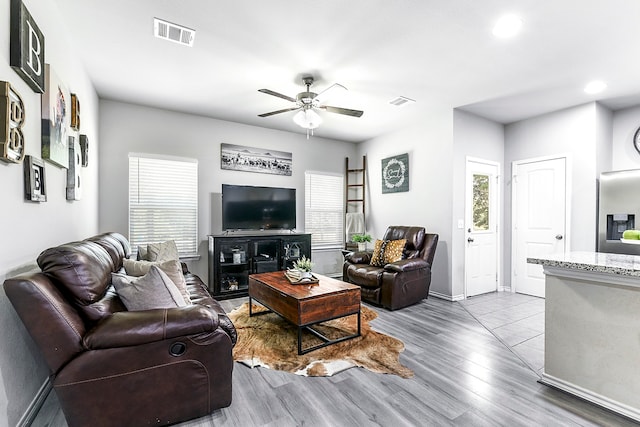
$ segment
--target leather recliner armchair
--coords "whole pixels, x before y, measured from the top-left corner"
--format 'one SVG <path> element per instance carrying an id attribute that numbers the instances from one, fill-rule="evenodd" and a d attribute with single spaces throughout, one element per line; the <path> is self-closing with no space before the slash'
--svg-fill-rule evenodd
<path id="1" fill-rule="evenodd" d="M 5 292 L 48 364 L 54 389 L 69 426 L 131 426 L 172 424 L 209 414 L 215 409 L 229 406 L 232 398 L 232 350 L 237 335 L 233 325 L 218 302 L 211 297 L 199 277 L 188 272 L 183 263 L 183 270 L 192 304 L 185 307 L 136 311 L 127 311 L 111 284 L 111 273 L 121 269 L 124 258 L 130 255 L 130 244 L 121 234 L 107 233 L 78 242 L 73 242 L 45 250 L 36 260 L 43 271 L 5 280 Z"/>
<path id="2" fill-rule="evenodd" d="M 384 235 L 383 240 L 395 240 L 406 239 L 401 261 L 389 263 L 381 267 L 370 265 L 373 252 L 353 252 L 346 255 L 343 267 L 343 281 L 359 285 L 361 289 L 361 300 L 392 310 L 402 308 L 416 303 L 428 297 L 431 278 L 431 270 L 439 235 L 426 233 L 425 227 L 405 226 L 389 226 Z"/>

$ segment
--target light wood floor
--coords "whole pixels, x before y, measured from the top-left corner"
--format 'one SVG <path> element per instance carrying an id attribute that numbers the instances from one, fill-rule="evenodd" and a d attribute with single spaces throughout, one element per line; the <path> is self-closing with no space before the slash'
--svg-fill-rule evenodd
<path id="1" fill-rule="evenodd" d="M 377 309 L 379 317 L 371 323 L 375 329 L 403 340 L 406 347 L 400 361 L 415 372 L 415 378 L 403 379 L 392 375 L 374 374 L 363 369 L 353 368 L 328 378 L 308 378 L 260 368 L 250 369 L 237 363 L 234 368 L 232 405 L 203 418 L 180 424 L 181 427 L 230 426 L 562 426 L 631 426 L 636 424 L 596 406 L 538 383 L 543 341 L 543 322 L 544 300 L 510 293 L 494 293 L 469 299 L 461 303 L 430 298 L 417 305 L 393 312 Z M 63 427 L 67 425 L 57 403 L 55 393 L 51 393 L 33 426 Z M 244 302 L 244 298 L 221 302 L 228 311 Z"/>

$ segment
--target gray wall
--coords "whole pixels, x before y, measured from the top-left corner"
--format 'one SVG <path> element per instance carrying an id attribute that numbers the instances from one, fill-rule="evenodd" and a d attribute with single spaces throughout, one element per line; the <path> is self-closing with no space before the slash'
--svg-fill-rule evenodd
<path id="1" fill-rule="evenodd" d="M 466 235 L 465 231 L 470 225 L 466 223 L 464 228 L 460 229 L 457 224 L 459 219 L 465 220 L 466 163 L 467 157 L 471 157 L 500 163 L 500 180 L 504 183 L 504 126 L 495 122 L 488 120 L 467 112 L 454 109 L 453 138 L 454 149 L 452 178 L 453 182 L 453 192 L 452 257 L 452 299 L 462 299 L 464 295 Z M 503 185 L 499 189 L 499 207 L 501 220 L 504 204 Z M 499 248 L 498 261 L 503 264 L 503 248 L 501 244 Z M 500 233 L 502 233 L 502 227 L 498 227 Z M 499 285 L 503 285 L 503 276 Z"/>
<path id="2" fill-rule="evenodd" d="M 374 239 L 381 238 L 389 225 L 408 225 L 425 226 L 428 231 L 439 234 L 439 243 L 434 261 L 431 291 L 434 295 L 449 297 L 452 293 L 450 270 L 451 254 L 452 202 L 452 142 L 453 114 L 451 108 L 441 108 L 426 116 L 416 118 L 402 130 L 375 138 L 358 145 L 358 159 L 363 155 L 367 155 L 367 230 Z M 409 153 L 409 192 L 382 194 L 381 167 L 382 159 L 404 153 Z"/>
<path id="3" fill-rule="evenodd" d="M 304 172 L 310 170 L 344 174 L 344 161 L 347 156 L 353 162 L 356 149 L 356 144 L 316 137 L 307 140 L 305 135 L 279 131 L 113 101 L 101 100 L 100 105 L 100 202 L 99 229 L 117 231 L 128 236 L 128 152 L 161 154 L 199 159 L 199 215 L 198 224 L 200 260 L 188 263 L 191 271 L 206 279 L 208 270 L 206 260 L 207 247 L 206 243 L 207 235 L 220 232 L 220 207 L 216 202 L 223 184 L 255 185 L 297 188 L 297 230 L 304 231 Z M 220 166 L 220 143 L 233 144 L 291 152 L 293 156 L 293 175 L 289 176 L 222 170 Z M 313 258 L 320 268 L 337 269 L 336 260 L 342 260 L 339 250 L 331 253 L 314 253 Z"/>
<path id="4" fill-rule="evenodd" d="M 507 125 L 505 129 L 505 170 L 508 177 L 512 175 L 512 162 L 520 160 L 562 154 L 568 157 L 567 177 L 569 192 L 567 196 L 570 200 L 570 226 L 567 230 L 570 251 L 595 251 L 597 175 L 598 177 L 597 156 L 599 149 L 597 144 L 598 126 L 597 103 L 589 103 Z M 511 253 L 511 179 L 507 178 L 505 190 L 505 228 L 504 242 L 507 253 Z M 505 261 L 505 280 L 511 280 L 511 259 L 509 255 Z M 602 121 L 601 125 L 606 126 L 606 121 Z"/>
<path id="5" fill-rule="evenodd" d="M 81 103 L 81 133 L 88 136 L 90 143 L 89 167 L 82 169 L 83 195 L 81 201 L 66 202 L 66 170 L 45 161 L 45 168 L 48 200 L 44 203 L 32 203 L 24 201 L 23 165 L 0 163 L 0 222 L 3 226 L 0 241 L 0 282 L 21 272 L 34 269 L 36 256 L 47 247 L 91 236 L 97 232 L 98 180 L 98 100 L 94 89 L 69 43 L 70 35 L 60 24 L 63 20 L 53 1 L 23 0 L 45 37 L 46 59 L 70 91 L 77 94 Z M 33 342 L 15 313 L 3 290 L 0 290 L 0 426 L 13 425 L 17 423 L 48 376 L 48 370 Z M 10 0 L 0 0 L 0 80 L 9 82 L 20 94 L 25 104 L 26 116 L 24 131 L 27 154 L 41 158 L 41 96 L 32 91 L 9 65 L 10 15 Z"/>
<path id="6" fill-rule="evenodd" d="M 612 149 L 611 170 L 621 170 L 636 169 L 640 168 L 640 155 L 633 146 L 633 137 L 636 131 L 640 126 L 640 106 L 629 108 L 617 111 L 613 114 L 612 125 L 613 129 L 612 134 Z"/>

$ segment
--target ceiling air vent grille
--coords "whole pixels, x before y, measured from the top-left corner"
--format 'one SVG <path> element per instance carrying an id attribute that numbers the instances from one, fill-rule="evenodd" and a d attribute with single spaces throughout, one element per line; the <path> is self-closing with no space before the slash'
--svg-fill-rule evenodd
<path id="1" fill-rule="evenodd" d="M 195 35 L 195 30 L 191 29 L 156 18 L 154 18 L 154 34 L 156 37 L 191 47 L 193 46 Z"/>
<path id="2" fill-rule="evenodd" d="M 416 101 L 407 97 L 399 96 L 388 102 L 392 105 L 398 107 L 413 103 L 417 102 Z"/>

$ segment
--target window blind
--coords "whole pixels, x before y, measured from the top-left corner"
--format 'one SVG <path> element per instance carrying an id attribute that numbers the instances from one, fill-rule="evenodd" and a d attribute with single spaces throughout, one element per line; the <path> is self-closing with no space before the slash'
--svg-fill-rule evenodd
<path id="1" fill-rule="evenodd" d="M 180 257 L 197 256 L 197 226 L 198 162 L 194 159 L 165 158 L 143 154 L 129 154 L 129 238 L 134 254 L 138 245 L 171 240 L 175 240 Z"/>
<path id="2" fill-rule="evenodd" d="M 305 172 L 305 231 L 312 234 L 312 248 L 339 248 L 343 247 L 344 219 L 344 177 L 340 175 L 312 172 Z"/>

